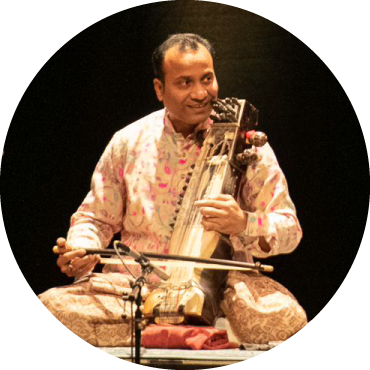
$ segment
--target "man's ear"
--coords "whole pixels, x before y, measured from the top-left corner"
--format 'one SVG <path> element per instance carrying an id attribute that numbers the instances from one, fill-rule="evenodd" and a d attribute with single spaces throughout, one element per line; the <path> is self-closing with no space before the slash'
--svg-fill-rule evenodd
<path id="1" fill-rule="evenodd" d="M 154 78 L 153 83 L 154 87 L 158 100 L 162 102 L 163 100 L 163 93 L 164 87 L 163 83 L 160 79 L 156 78 Z"/>

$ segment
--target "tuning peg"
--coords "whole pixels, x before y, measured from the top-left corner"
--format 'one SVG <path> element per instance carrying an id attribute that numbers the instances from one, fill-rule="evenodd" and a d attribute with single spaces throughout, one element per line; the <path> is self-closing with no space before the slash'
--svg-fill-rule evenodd
<path id="1" fill-rule="evenodd" d="M 263 146 L 268 140 L 267 135 L 264 133 L 259 131 L 251 130 L 246 133 L 246 143 L 250 145 L 255 145 L 253 146 L 259 147 Z"/>
<path id="2" fill-rule="evenodd" d="M 253 151 L 253 149 L 247 149 L 242 153 L 241 153 L 236 156 L 236 160 L 239 165 L 249 165 L 254 163 L 260 160 L 261 158 L 258 154 Z"/>

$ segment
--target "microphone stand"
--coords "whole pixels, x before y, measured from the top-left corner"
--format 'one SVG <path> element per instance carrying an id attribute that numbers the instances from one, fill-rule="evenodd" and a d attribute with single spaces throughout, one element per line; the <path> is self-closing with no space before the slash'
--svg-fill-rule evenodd
<path id="1" fill-rule="evenodd" d="M 130 294 L 123 295 L 123 299 L 131 302 L 135 302 L 136 306 L 136 309 L 134 317 L 134 321 L 135 343 L 135 363 L 140 365 L 141 359 L 141 331 L 144 329 L 145 325 L 142 318 L 143 317 L 141 309 L 142 301 L 142 288 L 146 282 L 146 278 L 154 269 L 153 265 L 151 265 L 149 260 L 143 255 L 139 254 L 139 257 L 135 261 L 139 263 L 141 267 L 141 274 L 135 281 L 132 286 L 132 290 Z M 123 253 L 128 254 L 125 250 Z"/>

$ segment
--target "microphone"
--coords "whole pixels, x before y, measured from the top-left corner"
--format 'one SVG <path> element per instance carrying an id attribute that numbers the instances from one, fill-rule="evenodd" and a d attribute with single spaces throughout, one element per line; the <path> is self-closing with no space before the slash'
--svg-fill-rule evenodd
<path id="1" fill-rule="evenodd" d="M 152 270 L 152 272 L 156 274 L 159 278 L 166 281 L 170 278 L 163 270 L 157 267 L 150 262 L 148 258 L 139 252 L 138 252 L 123 244 L 122 242 L 118 241 L 114 241 L 115 246 L 121 250 L 122 252 L 131 257 L 137 262 L 141 260 L 148 264 L 148 265 Z"/>

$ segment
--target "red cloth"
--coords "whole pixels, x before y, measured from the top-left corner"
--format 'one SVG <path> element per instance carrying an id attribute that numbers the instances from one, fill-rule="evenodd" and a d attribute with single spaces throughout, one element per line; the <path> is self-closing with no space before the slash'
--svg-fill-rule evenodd
<path id="1" fill-rule="evenodd" d="M 181 349 L 189 349 L 198 350 L 203 349 L 212 350 L 232 348 L 238 348 L 238 343 L 229 342 L 226 330 L 220 330 L 213 327 L 200 327 L 190 326 L 168 325 L 150 325 L 142 332 L 142 346 L 148 348 Z"/>

